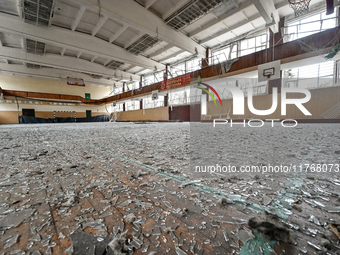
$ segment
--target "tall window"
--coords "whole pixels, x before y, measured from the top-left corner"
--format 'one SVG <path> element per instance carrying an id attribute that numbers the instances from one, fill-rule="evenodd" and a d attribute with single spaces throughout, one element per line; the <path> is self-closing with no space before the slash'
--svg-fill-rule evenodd
<path id="1" fill-rule="evenodd" d="M 160 96 L 160 94 L 157 100 L 152 100 L 152 97 L 147 97 L 143 99 L 143 109 L 148 109 L 152 108 L 163 107 L 164 105 L 164 96 Z"/>
<path id="2" fill-rule="evenodd" d="M 213 54 L 213 63 L 216 64 L 224 62 L 228 60 L 243 56 L 259 51 L 266 49 L 269 45 L 269 34 L 265 31 L 264 33 L 245 39 L 233 42 L 220 49 L 213 51 L 212 56 Z"/>
<path id="3" fill-rule="evenodd" d="M 213 51 L 212 55 L 213 60 L 213 64 L 218 64 L 237 57 L 237 53 L 238 47 L 237 43 L 233 44 L 232 44 L 225 47 L 216 51 Z M 230 54 L 230 52 L 232 48 L 232 52 Z"/>
<path id="4" fill-rule="evenodd" d="M 140 108 L 140 102 L 138 101 L 129 101 L 125 103 L 126 105 L 126 111 L 139 110 Z"/>
<path id="5" fill-rule="evenodd" d="M 284 71 L 284 77 L 282 85 L 284 87 L 298 87 L 310 89 L 316 88 L 334 86 L 334 68 L 335 64 L 334 61 L 330 61 L 301 67 L 289 69 Z"/>
<path id="6" fill-rule="evenodd" d="M 289 22 L 285 28 L 284 42 L 292 41 L 298 39 L 329 29 L 333 28 L 337 26 L 337 17 L 336 10 L 333 14 L 327 15 L 323 12 L 313 15 L 309 17 L 303 18 L 297 21 Z"/>
<path id="7" fill-rule="evenodd" d="M 156 83 L 160 82 L 164 80 L 164 73 L 165 72 L 162 71 L 154 73 L 154 79 L 155 83 Z"/>
<path id="8" fill-rule="evenodd" d="M 169 105 L 186 105 L 191 103 L 194 102 L 200 101 L 200 94 L 196 94 L 196 93 L 193 95 L 191 94 L 193 90 L 190 90 L 190 87 L 188 86 L 180 88 L 171 90 L 169 94 Z M 195 91 L 197 90 L 196 88 Z"/>
<path id="9" fill-rule="evenodd" d="M 201 68 L 200 65 L 201 58 L 195 58 L 191 59 L 187 61 L 186 62 L 186 73 L 189 73 L 200 69 Z"/>
<path id="10" fill-rule="evenodd" d="M 186 73 L 186 69 L 185 62 L 181 62 L 181 63 L 171 66 L 171 71 L 172 77 L 176 77 L 182 75 Z"/>
<path id="11" fill-rule="evenodd" d="M 143 81 L 143 86 L 146 86 L 154 84 L 154 78 L 153 74 L 149 75 L 145 75 Z"/>
<path id="12" fill-rule="evenodd" d="M 268 44 L 269 39 L 269 35 L 266 33 L 259 35 L 251 38 L 240 41 L 240 45 L 239 56 L 243 56 L 246 55 L 259 51 L 266 49 L 269 45 Z"/>
<path id="13" fill-rule="evenodd" d="M 112 112 L 119 112 L 123 111 L 123 104 L 118 104 L 117 102 L 116 106 L 113 106 L 112 108 Z"/>

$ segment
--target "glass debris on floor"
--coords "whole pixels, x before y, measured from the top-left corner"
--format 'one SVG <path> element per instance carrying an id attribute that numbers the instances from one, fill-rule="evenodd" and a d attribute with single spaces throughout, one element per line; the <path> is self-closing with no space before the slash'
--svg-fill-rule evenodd
<path id="1" fill-rule="evenodd" d="M 327 136 L 319 137 L 316 148 L 308 136 L 320 134 L 320 126 L 308 125 L 295 130 L 293 134 L 279 133 L 289 139 L 268 140 L 267 132 L 278 132 L 273 130 L 232 132 L 228 135 L 229 148 L 217 141 L 214 147 L 200 150 L 196 143 L 208 144 L 206 138 L 196 133 L 191 124 L 148 124 L 138 127 L 132 124 L 102 124 L 2 126 L 0 136 L 4 142 L 0 147 L 0 254 L 83 254 L 213 254 L 316 254 L 320 252 L 336 255 L 340 248 L 340 219 L 339 215 L 340 179 L 337 175 L 297 174 L 285 174 L 277 175 L 268 173 L 228 174 L 210 174 L 193 172 L 191 166 L 207 161 L 206 154 L 217 147 L 222 160 L 240 166 L 240 163 L 258 165 L 279 160 L 283 163 L 304 162 L 310 160 L 314 162 L 331 161 L 339 160 L 339 154 L 334 154 L 334 139 L 339 143 L 340 137 L 335 126 L 325 126 L 321 133 L 332 135 L 332 140 Z M 297 146 L 300 153 L 291 151 Z M 196 124 L 204 130 L 207 126 Z M 249 136 L 258 142 L 249 141 Z M 238 145 L 239 141 L 243 141 L 244 145 Z M 271 149 L 266 151 L 269 142 Z M 270 231 L 280 233 L 274 235 Z"/>

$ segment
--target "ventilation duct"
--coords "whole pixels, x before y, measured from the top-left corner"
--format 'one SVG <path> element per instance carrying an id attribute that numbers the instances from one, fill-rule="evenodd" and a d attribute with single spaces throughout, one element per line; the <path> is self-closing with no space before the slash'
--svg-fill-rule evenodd
<path id="1" fill-rule="evenodd" d="M 90 74 L 91 77 L 95 79 L 101 79 L 104 77 L 100 75 Z"/>
<path id="2" fill-rule="evenodd" d="M 170 16 L 166 19 L 165 18 L 165 23 L 176 30 L 178 30 L 183 28 L 204 15 L 208 13 L 225 2 L 225 0 L 191 0 Z"/>
<path id="3" fill-rule="evenodd" d="M 42 66 L 34 64 L 28 63 L 26 63 L 26 67 L 32 69 L 40 69 L 41 67 Z"/>
<path id="4" fill-rule="evenodd" d="M 25 22 L 30 23 L 41 26 L 48 26 L 50 25 L 50 21 L 52 17 L 55 0 L 24 0 L 23 16 L 25 21 Z"/>
<path id="5" fill-rule="evenodd" d="M 152 37 L 148 35 L 145 35 L 129 46 L 126 50 L 136 55 L 137 55 L 145 51 L 153 46 L 160 41 L 156 38 Z"/>
<path id="6" fill-rule="evenodd" d="M 113 60 L 109 62 L 106 66 L 108 68 L 112 69 L 116 69 L 122 66 L 123 65 L 125 64 L 122 62 L 117 61 Z"/>
<path id="7" fill-rule="evenodd" d="M 26 39 L 26 51 L 27 53 L 40 54 L 44 54 L 45 50 L 45 43 L 40 42 L 29 39 Z"/>

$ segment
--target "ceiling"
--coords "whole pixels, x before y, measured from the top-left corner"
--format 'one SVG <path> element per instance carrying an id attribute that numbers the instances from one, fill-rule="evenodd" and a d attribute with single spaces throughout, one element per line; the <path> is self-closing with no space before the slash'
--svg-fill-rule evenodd
<path id="1" fill-rule="evenodd" d="M 57 79 L 64 79 L 68 77 L 82 78 L 89 84 L 104 86 L 120 85 L 124 82 L 135 81 L 140 81 L 140 76 L 149 72 L 164 70 L 166 65 L 194 55 L 204 57 L 207 48 L 217 47 L 244 34 L 264 29 L 268 23 L 273 32 L 278 32 L 278 22 L 281 17 L 294 15 L 286 0 L 123 0 L 0 0 L 0 73 L 8 73 L 17 75 Z M 312 0 L 310 6 L 323 4 L 324 0 Z"/>

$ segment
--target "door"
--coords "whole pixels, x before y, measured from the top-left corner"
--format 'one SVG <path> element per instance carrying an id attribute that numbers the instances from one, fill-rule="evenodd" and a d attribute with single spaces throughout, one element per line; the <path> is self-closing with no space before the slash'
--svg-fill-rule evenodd
<path id="1" fill-rule="evenodd" d="M 22 115 L 28 116 L 35 117 L 35 109 L 22 109 Z"/>
<path id="2" fill-rule="evenodd" d="M 86 118 L 91 118 L 92 116 L 92 111 L 90 110 L 86 110 Z"/>

